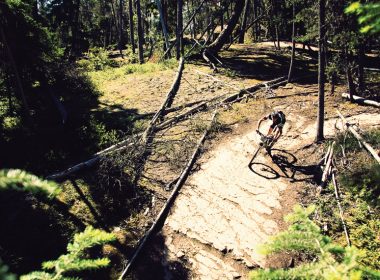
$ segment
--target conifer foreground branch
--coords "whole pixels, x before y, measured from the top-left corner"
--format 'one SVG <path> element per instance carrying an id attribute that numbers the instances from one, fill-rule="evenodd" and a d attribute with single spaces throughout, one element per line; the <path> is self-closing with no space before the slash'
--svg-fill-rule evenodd
<path id="1" fill-rule="evenodd" d="M 322 234 L 320 229 L 309 217 L 315 210 L 315 206 L 312 205 L 305 209 L 300 206 L 296 206 L 293 213 L 287 216 L 285 220 L 291 224 L 287 230 L 280 233 L 276 236 L 267 244 L 263 245 L 263 253 L 266 255 L 283 252 L 290 252 L 300 254 L 306 254 L 315 261 L 308 263 L 302 263 L 294 268 L 284 269 L 263 269 L 252 271 L 250 275 L 251 279 L 348 279 L 380 279 L 380 272 L 372 270 L 360 264 L 361 253 L 356 247 L 343 247 L 335 243 L 328 237 Z"/>

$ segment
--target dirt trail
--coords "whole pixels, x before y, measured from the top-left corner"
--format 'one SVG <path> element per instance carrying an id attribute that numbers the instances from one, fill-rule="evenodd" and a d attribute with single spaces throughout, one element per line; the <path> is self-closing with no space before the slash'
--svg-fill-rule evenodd
<path id="1" fill-rule="evenodd" d="M 248 166 L 259 140 L 255 130 L 257 124 L 251 123 L 248 128 L 237 129 L 203 158 L 200 169 L 189 178 L 188 182 L 183 188 L 167 221 L 163 231 L 170 259 L 181 260 L 191 270 L 191 279 L 232 279 L 241 278 L 246 279 L 250 268 L 283 265 L 289 261 L 286 257 L 275 261 L 268 261 L 259 254 L 257 247 L 278 231 L 284 228 L 283 216 L 290 212 L 297 200 L 298 190 L 314 179 L 319 170 L 319 166 L 306 164 L 295 156 L 297 152 L 313 142 L 315 135 L 315 123 L 311 123 L 308 118 L 304 117 L 282 104 L 276 108 L 287 112 L 287 123 L 284 129 L 284 135 L 274 148 L 271 157 L 262 150 L 253 161 L 252 165 Z M 362 128 L 380 126 L 380 113 L 365 113 L 348 119 L 354 122 L 359 122 Z M 335 132 L 335 124 L 339 124 L 336 119 L 328 119 L 325 126 L 325 134 L 331 137 Z"/>

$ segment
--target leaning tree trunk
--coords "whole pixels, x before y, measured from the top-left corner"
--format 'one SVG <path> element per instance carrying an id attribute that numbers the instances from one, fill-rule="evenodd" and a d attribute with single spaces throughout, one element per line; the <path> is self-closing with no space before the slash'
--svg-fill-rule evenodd
<path id="1" fill-rule="evenodd" d="M 183 42 L 183 35 L 182 31 L 183 27 L 183 0 L 177 0 L 177 16 L 176 35 L 176 57 L 178 61 L 182 54 L 182 57 L 184 53 Z"/>
<path id="2" fill-rule="evenodd" d="M 134 32 L 134 28 L 133 11 L 133 0 L 129 0 L 129 20 L 130 36 L 130 40 L 133 54 L 134 52 L 135 54 L 135 45 Z"/>
<path id="3" fill-rule="evenodd" d="M 295 54 L 295 4 L 293 4 L 293 15 L 292 32 L 292 50 L 291 59 L 288 76 L 288 83 L 290 83 L 292 79 L 294 66 Z"/>
<path id="4" fill-rule="evenodd" d="M 142 24 L 141 8 L 140 4 L 140 0 L 136 0 L 137 21 L 138 41 L 139 60 L 140 64 L 144 63 L 143 44 L 144 40 L 144 36 Z"/>
<path id="5" fill-rule="evenodd" d="M 246 30 L 247 21 L 249 13 L 249 10 L 250 0 L 245 0 L 245 4 L 243 16 L 242 24 L 239 36 L 239 43 L 244 43 L 244 38 Z"/>
<path id="6" fill-rule="evenodd" d="M 319 92 L 318 99 L 319 103 L 318 106 L 317 129 L 317 134 L 316 141 L 322 141 L 324 138 L 324 94 L 325 72 L 325 56 L 324 52 L 325 48 L 324 49 L 325 41 L 325 0 L 319 0 L 319 54 L 318 77 L 318 82 Z"/>
<path id="7" fill-rule="evenodd" d="M 207 51 L 214 54 L 214 55 L 217 54 L 228 41 L 231 36 L 233 31 L 237 24 L 243 10 L 244 4 L 244 0 L 235 0 L 235 6 L 229 22 L 228 22 L 227 26 L 220 34 L 214 42 L 210 44 L 207 48 Z"/>

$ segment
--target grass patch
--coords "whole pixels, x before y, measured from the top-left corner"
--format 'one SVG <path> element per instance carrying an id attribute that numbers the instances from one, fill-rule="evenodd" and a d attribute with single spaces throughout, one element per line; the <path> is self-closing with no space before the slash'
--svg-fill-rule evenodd
<path id="1" fill-rule="evenodd" d="M 94 81 L 97 85 L 101 84 L 105 81 L 113 81 L 119 79 L 121 79 L 127 75 L 136 74 L 147 74 L 165 70 L 174 69 L 178 66 L 178 62 L 174 59 L 166 60 L 159 63 L 148 62 L 143 64 L 128 64 L 115 68 L 106 68 L 102 70 L 96 71 L 89 71 L 88 74 L 93 82 Z"/>

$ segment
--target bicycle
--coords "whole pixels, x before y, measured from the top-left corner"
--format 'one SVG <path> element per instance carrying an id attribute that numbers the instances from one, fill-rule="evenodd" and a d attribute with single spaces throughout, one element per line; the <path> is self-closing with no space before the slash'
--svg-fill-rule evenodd
<path id="1" fill-rule="evenodd" d="M 261 148 L 265 148 L 268 154 L 271 155 L 271 149 L 275 143 L 274 137 L 271 135 L 267 136 L 263 134 L 258 130 L 256 130 L 260 137 L 260 141 L 258 149 L 257 149 L 248 165 L 249 167 L 253 161 L 261 149 Z"/>

